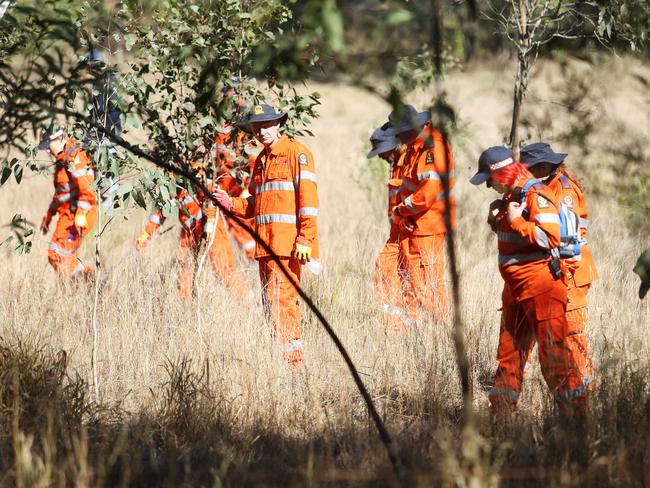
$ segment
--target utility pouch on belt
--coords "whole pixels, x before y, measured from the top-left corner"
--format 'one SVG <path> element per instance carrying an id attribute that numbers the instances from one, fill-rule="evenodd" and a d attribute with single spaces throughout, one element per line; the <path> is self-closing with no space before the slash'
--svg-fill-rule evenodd
<path id="1" fill-rule="evenodd" d="M 561 267 L 560 260 L 556 258 L 555 258 L 550 261 L 549 262 L 549 267 L 554 280 L 558 280 L 563 278 L 564 273 Z"/>

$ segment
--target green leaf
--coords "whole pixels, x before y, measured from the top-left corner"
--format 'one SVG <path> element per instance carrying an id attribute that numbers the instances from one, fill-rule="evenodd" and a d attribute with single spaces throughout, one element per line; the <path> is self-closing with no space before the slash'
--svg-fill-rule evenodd
<path id="1" fill-rule="evenodd" d="M 23 167 L 19 165 L 15 165 L 17 166 L 14 166 L 14 176 L 17 183 L 20 184 L 23 176 Z"/>
<path id="2" fill-rule="evenodd" d="M 136 129 L 142 129 L 143 127 L 142 121 L 138 115 L 134 113 L 130 112 L 126 115 L 125 124 L 127 126 Z"/>
<path id="3" fill-rule="evenodd" d="M 0 186 L 4 184 L 12 174 L 12 170 L 10 166 L 5 166 L 4 168 L 3 166 L 2 174 L 0 178 Z"/>
<path id="4" fill-rule="evenodd" d="M 387 17 L 385 21 L 388 26 L 397 26 L 397 25 L 409 22 L 413 19 L 413 14 L 407 10 L 401 9 L 390 13 Z"/>
<path id="5" fill-rule="evenodd" d="M 138 38 L 135 34 L 127 34 L 124 36 L 125 48 L 127 51 L 131 51 L 131 50 L 136 43 Z"/>

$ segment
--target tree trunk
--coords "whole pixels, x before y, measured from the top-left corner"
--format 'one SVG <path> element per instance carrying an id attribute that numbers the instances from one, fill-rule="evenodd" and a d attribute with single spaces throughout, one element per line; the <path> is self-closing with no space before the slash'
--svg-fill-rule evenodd
<path id="1" fill-rule="evenodd" d="M 525 0 L 512 0 L 513 9 L 517 3 L 518 15 L 517 70 L 514 87 L 512 120 L 510 132 L 508 140 L 508 144 L 516 155 L 518 155 L 519 138 L 518 129 L 520 115 L 523 102 L 526 93 L 529 69 L 528 57 L 530 50 L 530 39 L 528 33 L 528 26 L 527 3 Z"/>

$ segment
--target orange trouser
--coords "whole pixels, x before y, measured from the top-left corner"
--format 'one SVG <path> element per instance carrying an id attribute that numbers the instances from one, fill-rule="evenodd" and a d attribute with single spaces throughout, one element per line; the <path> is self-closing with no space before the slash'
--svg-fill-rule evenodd
<path id="1" fill-rule="evenodd" d="M 589 289 L 589 285 L 578 287 L 572 286 L 571 279 L 567 290 L 568 300 L 566 315 L 568 330 L 566 342 L 576 361 L 586 384 L 592 383 L 595 378 L 595 371 L 590 357 L 589 357 L 585 331 L 587 319 L 587 302 L 586 298 Z M 527 361 L 530 362 L 530 354 Z M 526 376 L 526 367 L 524 376 Z"/>
<path id="2" fill-rule="evenodd" d="M 418 314 L 418 308 L 424 308 L 427 312 L 431 313 L 436 320 L 447 321 L 449 317 L 449 307 L 444 275 L 444 247 L 445 233 L 428 236 L 418 236 L 400 237 L 399 245 L 406 269 L 406 275 L 403 279 L 404 296 L 407 304 L 408 317 L 416 321 Z"/>
<path id="3" fill-rule="evenodd" d="M 282 348 L 282 354 L 291 365 L 298 365 L 302 363 L 303 353 L 301 335 L 300 312 L 298 300 L 298 293 L 283 273 L 278 264 L 269 257 L 259 258 L 259 272 L 262 288 L 264 309 L 267 317 L 273 324 L 273 336 Z M 279 258 L 294 280 L 300 284 L 301 264 L 294 258 L 283 257 Z"/>
<path id="4" fill-rule="evenodd" d="M 569 328 L 566 317 L 566 288 L 562 281 L 554 281 L 550 290 L 540 295 L 518 302 L 508 300 L 503 302 L 500 337 L 497 353 L 498 366 L 495 376 L 494 385 L 489 394 L 492 412 L 516 409 L 517 402 L 521 389 L 525 363 L 536 340 L 543 375 L 562 412 L 569 415 L 583 415 L 586 404 L 586 385 L 579 366 L 567 342 Z"/>
<path id="5" fill-rule="evenodd" d="M 235 223 L 233 220 L 226 218 L 229 232 L 232 237 L 244 251 L 246 253 L 246 257 L 250 260 L 254 260 L 255 254 L 256 242 L 247 231 Z M 244 222 L 250 226 L 248 227 L 254 228 L 254 219 L 244 219 Z"/>
<path id="6" fill-rule="evenodd" d="M 78 273 L 90 274 L 91 270 L 90 266 L 86 266 L 80 258 L 78 252 L 80 246 L 84 237 L 92 230 L 96 223 L 97 215 L 97 207 L 93 206 L 87 214 L 87 227 L 80 236 L 74 226 L 74 215 L 69 206 L 58 209 L 58 220 L 49 245 L 48 254 L 48 260 L 54 269 L 66 275 L 74 275 Z"/>
<path id="7" fill-rule="evenodd" d="M 569 329 L 568 330 L 567 344 L 579 366 L 581 374 L 586 384 L 591 383 L 595 378 L 595 373 L 591 359 L 588 353 L 585 331 L 587 320 L 587 294 L 589 290 L 589 285 L 579 287 L 571 286 L 570 282 L 568 289 L 568 308 L 566 315 Z"/>
<path id="8" fill-rule="evenodd" d="M 244 279 L 235 267 L 234 255 L 223 220 L 219 219 L 216 227 L 214 240 L 208 251 L 207 257 L 211 263 L 215 276 L 239 298 L 243 300 L 250 300 L 251 292 Z M 180 242 L 178 282 L 178 294 L 183 299 L 187 299 L 192 296 L 195 268 L 201 253 L 206 251 L 200 244 L 209 245 L 208 241 L 202 238 L 203 224 L 200 220 L 191 231 L 183 227 L 181 231 Z"/>
<path id="9" fill-rule="evenodd" d="M 406 313 L 402 288 L 402 277 L 405 276 L 406 271 L 402 257 L 396 230 L 392 229 L 390 236 L 377 258 L 375 264 L 375 285 L 376 291 L 382 303 L 384 323 L 388 331 L 397 333 L 410 331 L 412 322 Z"/>

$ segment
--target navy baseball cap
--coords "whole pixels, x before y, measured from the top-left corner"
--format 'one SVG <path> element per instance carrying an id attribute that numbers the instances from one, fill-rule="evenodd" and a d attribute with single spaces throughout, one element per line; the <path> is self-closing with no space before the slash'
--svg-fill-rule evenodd
<path id="1" fill-rule="evenodd" d="M 255 123 L 265 122 L 279 120 L 281 125 L 284 125 L 288 117 L 288 114 L 283 112 L 276 112 L 274 108 L 267 104 L 263 103 L 262 104 L 254 105 L 248 115 L 239 125 L 248 126 Z"/>
<path id="2" fill-rule="evenodd" d="M 493 173 L 515 162 L 514 155 L 512 151 L 508 148 L 503 146 L 493 146 L 484 151 L 480 156 L 478 163 L 478 171 L 469 181 L 474 185 L 480 185 L 486 182 Z"/>
<path id="3" fill-rule="evenodd" d="M 533 166 L 537 164 L 547 162 L 556 165 L 561 164 L 567 156 L 567 153 L 555 153 L 548 143 L 539 142 L 537 143 L 529 144 L 521 149 L 520 156 L 520 161 L 527 166 Z"/>
<path id="4" fill-rule="evenodd" d="M 389 134 L 382 126 L 374 131 L 370 138 L 370 141 L 372 145 L 372 150 L 367 155 L 368 160 L 380 154 L 394 150 L 400 143 L 399 139 L 393 135 Z"/>
<path id="5" fill-rule="evenodd" d="M 412 130 L 420 130 L 425 123 L 429 120 L 429 111 L 419 112 L 411 105 L 404 105 L 393 110 L 388 117 L 388 123 L 387 132 L 392 135 L 397 135 Z"/>

